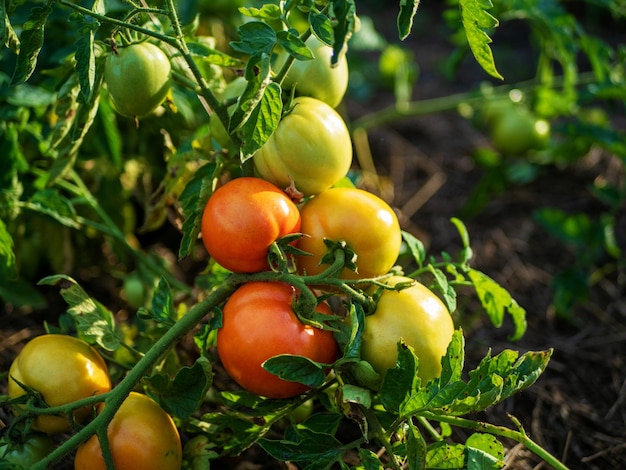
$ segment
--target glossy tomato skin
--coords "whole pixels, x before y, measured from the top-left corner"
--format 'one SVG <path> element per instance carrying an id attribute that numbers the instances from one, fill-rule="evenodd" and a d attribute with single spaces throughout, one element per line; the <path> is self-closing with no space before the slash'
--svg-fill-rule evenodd
<path id="1" fill-rule="evenodd" d="M 106 58 L 105 73 L 105 81 L 115 109 L 122 115 L 130 117 L 139 117 L 148 114 L 157 108 L 165 99 L 170 89 L 170 80 L 171 64 L 164 52 L 152 43 L 143 42 L 129 45 L 120 49 L 117 54 L 112 53 Z"/>
<path id="2" fill-rule="evenodd" d="M 295 60 L 285 78 L 283 85 L 287 88 L 296 87 L 296 94 L 302 96 L 309 96 L 322 101 L 335 108 L 340 104 L 347 90 L 349 74 L 347 60 L 345 54 L 340 57 L 336 66 L 331 68 L 331 59 L 333 55 L 333 49 L 322 42 L 314 36 L 310 36 L 305 43 L 313 53 L 313 60 Z M 274 67 L 278 70 L 284 64 L 287 58 L 287 53 L 281 53 Z"/>
<path id="3" fill-rule="evenodd" d="M 223 310 L 223 324 L 217 334 L 217 348 L 220 359 L 228 374 L 242 387 L 250 392 L 270 398 L 289 398 L 303 393 L 309 389 L 306 385 L 281 379 L 262 368 L 263 362 L 272 357 L 282 354 L 300 355 L 321 363 L 333 363 L 338 356 L 338 346 L 331 332 L 302 324 L 293 311 L 292 303 L 296 294 L 295 289 L 288 284 L 273 282 L 251 282 L 243 285 L 236 290 L 226 303 Z M 321 304 L 317 310 L 324 313 L 331 313 L 326 304 Z"/>
<path id="4" fill-rule="evenodd" d="M 292 182 L 296 188 L 306 196 L 317 194 L 329 188 L 345 177 L 352 163 L 352 144 L 349 132 L 343 119 L 334 109 L 322 101 L 309 97 L 294 98 L 292 110 L 281 119 L 277 128 L 267 141 L 253 156 L 254 167 L 257 174 L 281 188 L 288 188 Z"/>
<path id="5" fill-rule="evenodd" d="M 81 399 L 106 392 L 111 389 L 111 383 L 106 363 L 95 349 L 81 339 L 65 335 L 49 334 L 36 337 L 29 341 L 15 358 L 9 370 L 8 394 L 12 399 L 25 393 L 15 380 L 38 391 L 49 406 L 60 406 Z M 63 433 L 70 430 L 70 424 L 65 417 L 43 415 L 36 417 L 32 428 L 49 434 Z M 75 421 L 84 422 L 92 413 L 91 407 L 75 411 Z"/>
<path id="6" fill-rule="evenodd" d="M 38 433 L 29 436 L 24 442 L 18 443 L 9 442 L 4 440 L 0 441 L 0 462 L 4 462 L 19 466 L 24 469 L 28 469 L 32 466 L 46 457 L 54 450 L 55 446 L 53 440 L 47 435 Z"/>
<path id="7" fill-rule="evenodd" d="M 442 370 L 441 361 L 454 334 L 454 325 L 449 311 L 440 299 L 424 285 L 407 277 L 395 276 L 385 282 L 391 286 L 401 282 L 414 282 L 411 286 L 400 291 L 384 290 L 379 299 L 375 312 L 371 315 L 365 317 L 365 324 L 362 335 L 361 357 L 371 364 L 376 372 L 382 375 L 390 368 L 394 367 L 397 359 L 397 343 L 401 338 L 414 349 L 419 361 L 418 376 L 425 382 L 440 375 Z"/>
<path id="8" fill-rule="evenodd" d="M 269 269 L 267 258 L 268 249 L 273 242 L 286 235 L 300 231 L 300 215 L 297 207 L 285 193 L 272 184 L 262 179 L 251 177 L 241 177 L 230 181 L 217 189 L 211 196 L 204 210 L 201 225 L 202 240 L 208 252 L 218 264 L 234 272 L 257 272 Z"/>
<path id="9" fill-rule="evenodd" d="M 339 276 L 345 279 L 360 279 L 373 277 L 385 274 L 395 263 L 399 255 L 401 243 L 401 231 L 397 217 L 389 205 L 377 196 L 361 189 L 340 187 L 327 190 L 319 194 L 305 203 L 301 208 L 302 225 L 301 230 L 305 236 L 298 240 L 297 248 L 312 254 L 314 256 L 298 256 L 294 259 L 299 273 L 311 275 L 319 274 L 329 266 L 318 264 L 327 250 L 324 239 L 338 242 L 343 240 L 357 255 L 358 273 L 345 268 Z"/>
<path id="10" fill-rule="evenodd" d="M 154 400 L 147 396 L 136 392 L 131 392 L 115 414 L 107 429 L 107 433 L 116 470 L 180 470 L 182 463 L 182 446 L 178 431 L 172 419 Z M 75 456 L 74 465 L 75 470 L 105 470 L 106 468 L 100 445 L 97 436 L 93 435 L 89 440 L 79 447 Z"/>

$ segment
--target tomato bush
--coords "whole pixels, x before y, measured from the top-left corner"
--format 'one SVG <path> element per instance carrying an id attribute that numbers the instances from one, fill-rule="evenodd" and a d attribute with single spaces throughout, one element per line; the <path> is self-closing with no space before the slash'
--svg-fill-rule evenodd
<path id="1" fill-rule="evenodd" d="M 258 175 L 282 188 L 287 188 L 293 181 L 294 187 L 306 196 L 318 193 L 329 188 L 345 177 L 352 163 L 352 145 L 349 132 L 341 116 L 332 108 L 322 101 L 308 97 L 301 97 L 293 100 L 293 107 L 282 118 L 277 128 L 267 141 L 253 156 L 254 168 Z"/>
<path id="2" fill-rule="evenodd" d="M 283 236 L 298 232 L 300 228 L 300 215 L 296 206 L 286 194 L 274 185 L 260 178 L 242 177 L 230 181 L 219 188 L 211 195 L 202 215 L 202 240 L 207 250 L 216 262 L 225 268 L 235 272 L 253 272 L 269 269 L 267 258 L 269 246 Z"/>
<path id="3" fill-rule="evenodd" d="M 112 101 L 117 111 L 124 116 L 133 117 L 140 117 L 148 114 L 153 111 L 163 102 L 170 90 L 170 75 L 171 67 L 169 59 L 159 47 L 149 42 L 141 42 L 122 47 L 119 51 L 110 53 L 107 58 L 105 70 L 105 81 Z"/>
<path id="4" fill-rule="evenodd" d="M 284 380 L 262 368 L 266 360 L 278 355 L 285 354 L 304 356 L 314 361 L 326 364 L 334 362 L 338 355 L 338 346 L 331 331 L 319 329 L 302 323 L 294 312 L 293 305 L 297 292 L 292 286 L 282 283 L 251 282 L 239 287 L 226 302 L 223 309 L 223 324 L 217 334 L 217 349 L 221 362 L 230 376 L 246 390 L 259 395 L 272 398 L 288 398 L 302 393 L 311 388 L 301 383 Z M 330 310 L 327 305 L 321 304 L 315 309 L 322 313 L 330 314 Z"/>
<path id="5" fill-rule="evenodd" d="M 131 392 L 115 414 L 107 429 L 107 434 L 116 470 L 177 470 L 181 468 L 182 462 L 182 447 L 179 433 L 172 418 L 150 397 L 136 392 Z M 106 468 L 98 437 L 95 435 L 78 448 L 74 462 L 74 470 L 97 470 Z"/>
<path id="6" fill-rule="evenodd" d="M 33 465 L 45 458 L 55 448 L 55 444 L 51 438 L 44 434 L 37 433 L 29 435 L 22 442 L 13 442 L 6 439 L 0 440 L 0 462 L 8 463 L 24 469 L 29 469 Z"/>
<path id="7" fill-rule="evenodd" d="M 344 267 L 340 277 L 351 279 L 376 277 L 387 273 L 395 263 L 399 255 L 401 243 L 401 232 L 398 220 L 392 208 L 383 200 L 369 192 L 355 188 L 332 188 L 319 194 L 305 203 L 300 210 L 302 220 L 301 231 L 306 235 L 298 241 L 297 247 L 313 256 L 301 255 L 296 257 L 296 265 L 299 272 L 311 275 L 318 274 L 329 266 L 320 263 L 328 248 L 323 240 L 345 242 L 356 255 L 357 272 Z"/>
<path id="8" fill-rule="evenodd" d="M 106 364 L 98 352 L 84 341 L 71 336 L 55 334 L 48 334 L 36 337 L 29 341 L 15 358 L 9 370 L 8 394 L 12 398 L 20 397 L 27 392 L 20 384 L 38 392 L 48 406 L 59 406 L 111 390 L 111 383 Z M 71 427 L 69 421 L 63 416 L 38 416 L 33 423 L 33 429 L 50 434 L 55 434 L 69 431 Z M 88 419 L 93 412 L 90 406 L 75 411 L 73 418 L 80 423 Z"/>
<path id="9" fill-rule="evenodd" d="M 394 276 L 384 281 L 389 286 L 394 286 L 400 283 L 409 283 L 411 286 L 398 290 L 383 290 L 378 299 L 374 313 L 366 317 L 362 338 L 362 358 L 371 364 L 376 372 L 383 376 L 388 369 L 395 366 L 397 358 L 397 345 L 400 338 L 407 345 L 413 348 L 419 360 L 418 376 L 425 382 L 439 376 L 442 368 L 441 361 L 452 338 L 454 327 L 451 315 L 444 303 L 427 287 L 413 279 L 402 276 Z"/>
<path id="10" fill-rule="evenodd" d="M 297 95 L 313 97 L 324 102 L 334 108 L 340 104 L 346 92 L 349 77 L 348 64 L 345 54 L 341 55 L 336 65 L 331 67 L 331 60 L 333 56 L 333 49 L 319 40 L 315 35 L 308 38 L 305 44 L 312 50 L 314 57 L 310 60 L 296 60 L 292 65 L 283 83 L 286 88 L 295 87 Z M 278 70 L 285 63 L 288 54 L 284 52 L 278 58 L 275 65 Z"/>

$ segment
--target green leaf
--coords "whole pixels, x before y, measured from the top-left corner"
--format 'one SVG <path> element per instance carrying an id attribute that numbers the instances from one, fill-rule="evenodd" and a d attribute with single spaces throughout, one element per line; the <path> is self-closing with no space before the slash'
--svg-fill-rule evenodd
<path id="1" fill-rule="evenodd" d="M 418 365 L 418 359 L 413 350 L 401 341 L 397 345 L 398 353 L 396 367 L 389 369 L 384 376 L 380 392 L 381 400 L 382 404 L 388 411 L 400 413 L 411 400 L 419 386 L 421 381 L 417 375 Z"/>
<path id="2" fill-rule="evenodd" d="M 37 191 L 32 197 L 30 201 L 29 208 L 43 214 L 48 215 L 63 225 L 70 228 L 76 229 L 80 228 L 80 224 L 76 220 L 76 213 L 72 204 L 68 199 L 63 196 L 54 188 Z"/>
<path id="3" fill-rule="evenodd" d="M 82 96 L 85 103 L 91 101 L 95 80 L 96 62 L 94 50 L 94 43 L 95 33 L 99 27 L 99 23 L 91 17 L 85 16 L 83 19 L 83 24 L 79 31 L 79 36 L 76 42 L 76 50 L 75 54 L 76 66 Z"/>
<path id="4" fill-rule="evenodd" d="M 414 236 L 408 232 L 402 231 L 402 237 L 408 248 L 411 254 L 420 268 L 422 266 L 426 258 L 426 251 L 423 243 L 418 239 Z"/>
<path id="5" fill-rule="evenodd" d="M 277 40 L 279 45 L 287 52 L 298 60 L 309 60 L 313 59 L 313 53 L 300 38 L 298 32 L 295 30 L 289 30 L 287 31 L 279 31 L 277 34 Z"/>
<path id="6" fill-rule="evenodd" d="M 250 55 L 257 55 L 263 53 L 270 54 L 277 41 L 276 34 L 272 28 L 264 22 L 254 21 L 242 24 L 237 31 L 240 41 L 231 41 L 230 44 L 233 49 L 239 52 Z"/>
<path id="7" fill-rule="evenodd" d="M 400 0 L 400 9 L 397 20 L 398 31 L 400 40 L 404 40 L 410 34 L 413 24 L 413 20 L 419 5 L 419 0 Z"/>
<path id="8" fill-rule="evenodd" d="M 281 8 L 277 5 L 268 3 L 263 5 L 259 8 L 249 7 L 251 8 L 241 7 L 239 8 L 239 12 L 244 15 L 249 17 L 258 19 L 263 20 L 281 20 Z"/>
<path id="9" fill-rule="evenodd" d="M 10 279 L 15 279 L 17 276 L 17 271 L 15 261 L 14 245 L 13 240 L 4 222 L 0 218 L 0 280 L 3 280 L 2 284 Z"/>
<path id="10" fill-rule="evenodd" d="M 494 435 L 483 433 L 474 433 L 468 437 L 465 444 L 467 451 L 467 470 L 495 470 L 504 467 L 504 446 Z"/>
<path id="11" fill-rule="evenodd" d="M 149 393 L 166 412 L 183 420 L 187 420 L 194 413 L 198 410 L 212 381 L 212 371 L 210 361 L 201 355 L 192 366 L 180 368 L 173 379 L 167 374 L 159 374 L 148 378 L 148 382 L 154 387 L 156 393 Z"/>
<path id="12" fill-rule="evenodd" d="M 450 312 L 456 311 L 456 292 L 452 286 L 449 282 L 444 272 L 437 268 L 432 265 L 428 265 L 428 271 L 432 274 L 435 283 L 435 287 L 442 293 L 444 302 L 445 302 L 446 306 Z"/>
<path id="13" fill-rule="evenodd" d="M 188 42 L 188 46 L 190 53 L 199 59 L 210 64 L 226 67 L 242 67 L 245 65 L 242 61 L 214 48 L 209 47 L 204 44 L 196 42 Z"/>
<path id="14" fill-rule="evenodd" d="M 38 282 L 38 285 L 49 285 L 59 287 L 61 295 L 69 306 L 67 312 L 74 319 L 79 336 L 90 344 L 97 344 L 109 351 L 115 351 L 120 345 L 120 341 L 115 332 L 114 316 L 107 308 L 89 296 L 75 280 L 66 275 L 60 274 L 46 277 Z"/>
<path id="15" fill-rule="evenodd" d="M 29 283 L 21 280 L 8 280 L 2 277 L 4 276 L 0 272 L 0 299 L 3 299 L 6 304 L 10 304 L 17 307 L 29 307 L 35 309 L 44 309 L 47 305 L 46 298 Z"/>
<path id="16" fill-rule="evenodd" d="M 312 10 L 309 14 L 308 20 L 313 34 L 323 43 L 329 46 L 333 46 L 334 42 L 334 34 L 330 18 L 326 15 L 319 13 L 314 13 Z"/>
<path id="17" fill-rule="evenodd" d="M 409 470 L 421 470 L 426 468 L 427 444 L 419 430 L 415 425 L 412 420 L 408 420 L 407 423 L 408 424 L 406 432 L 407 446 L 407 452 L 406 456 Z"/>
<path id="18" fill-rule="evenodd" d="M 462 21 L 470 48 L 478 64 L 490 75 L 496 78 L 503 79 L 495 66 L 492 52 L 489 45 L 492 42 L 485 29 L 490 29 L 498 26 L 498 20 L 486 11 L 493 6 L 490 0 L 459 0 L 461 12 Z"/>
<path id="19" fill-rule="evenodd" d="M 292 381 L 301 383 L 311 387 L 318 387 L 324 383 L 326 375 L 324 366 L 305 357 L 287 354 L 283 354 L 271 358 L 265 361 L 262 365 L 264 369 L 284 380 Z"/>
<path id="20" fill-rule="evenodd" d="M 479 299 L 489 318 L 494 326 L 501 327 L 503 323 L 504 315 L 508 313 L 512 318 L 514 325 L 514 332 L 509 339 L 516 340 L 522 337 L 526 330 L 527 325 L 526 320 L 526 312 L 511 296 L 507 291 L 487 275 L 471 268 L 468 272 L 468 276 L 471 281 Z"/>
<path id="21" fill-rule="evenodd" d="M 303 469 L 320 470 L 329 468 L 343 453 L 341 442 L 329 434 L 323 433 L 317 433 L 305 428 L 298 427 L 295 440 L 271 440 L 263 438 L 258 441 L 260 447 L 273 457 L 281 461 L 304 462 L 308 463 Z"/>
<path id="22" fill-rule="evenodd" d="M 439 469 L 461 469 L 465 467 L 465 446 L 461 444 L 449 444 L 443 441 L 438 441 L 428 447 L 426 459 L 426 468 Z"/>
<path id="23" fill-rule="evenodd" d="M 363 448 L 359 447 L 358 452 L 361 465 L 363 470 L 384 470 L 384 466 L 378 457 L 375 453 L 368 449 Z"/>
<path id="24" fill-rule="evenodd" d="M 252 112 L 241 129 L 243 136 L 242 141 L 241 156 L 243 162 L 251 157 L 260 148 L 266 143 L 277 127 L 281 119 L 282 111 L 281 88 L 276 82 L 270 82 L 265 89 L 261 100 Z"/>
<path id="25" fill-rule="evenodd" d="M 204 208 L 208 200 L 214 189 L 216 182 L 216 173 L 218 168 L 216 164 L 212 162 L 204 165 L 198 168 L 183 190 L 179 198 L 184 216 L 184 220 L 182 226 L 182 236 L 178 254 L 179 260 L 190 254 L 194 247 L 201 229 L 201 221 Z"/>
<path id="26" fill-rule="evenodd" d="M 154 320 L 165 325 L 173 325 L 175 322 L 176 313 L 173 302 L 173 297 L 171 289 L 166 279 L 162 278 L 154 292 L 150 310 L 148 310 L 142 307 L 138 310 L 138 315 L 143 318 Z"/>
<path id="27" fill-rule="evenodd" d="M 45 7 L 36 7 L 31 10 L 30 18 L 22 25 L 22 31 L 20 35 L 20 48 L 19 53 L 11 82 L 12 86 L 23 83 L 29 79 L 36 67 L 38 55 L 43 45 L 45 24 L 48 17 L 53 10 L 49 5 Z"/>
<path id="28" fill-rule="evenodd" d="M 355 0 L 333 0 L 333 11 L 335 15 L 335 22 L 333 28 L 334 41 L 333 46 L 333 55 L 331 59 L 331 65 L 336 65 L 342 54 L 344 54 L 348 42 L 354 31 L 356 19 L 356 11 Z"/>

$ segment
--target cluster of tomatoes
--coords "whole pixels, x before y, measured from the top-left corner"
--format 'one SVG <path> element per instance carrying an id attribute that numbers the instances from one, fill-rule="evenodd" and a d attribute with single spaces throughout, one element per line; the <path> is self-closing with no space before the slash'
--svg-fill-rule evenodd
<path id="1" fill-rule="evenodd" d="M 8 394 L 11 399 L 16 399 L 26 394 L 28 390 L 34 390 L 49 407 L 57 407 L 111 391 L 111 381 L 106 363 L 98 351 L 82 340 L 72 336 L 57 334 L 46 334 L 30 340 L 15 358 L 9 370 Z M 171 417 L 149 396 L 132 391 L 116 412 L 108 427 L 107 434 L 116 469 L 179 469 L 182 461 L 182 449 L 179 433 Z M 37 415 L 31 425 L 32 434 L 21 444 L 10 443 L 0 450 L 0 456 L 6 461 L 28 468 L 46 456 L 55 447 L 50 436 L 69 432 L 73 427 L 69 417 L 62 415 Z M 94 435 L 77 449 L 74 461 L 74 469 L 106 469 L 98 437 Z M 84 424 L 102 409 L 102 403 L 73 410 L 71 420 L 77 425 Z M 18 405 L 15 412 L 21 413 Z"/>

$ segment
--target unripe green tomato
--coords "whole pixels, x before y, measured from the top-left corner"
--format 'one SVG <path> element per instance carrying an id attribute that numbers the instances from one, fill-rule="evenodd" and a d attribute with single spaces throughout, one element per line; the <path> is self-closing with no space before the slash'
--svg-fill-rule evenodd
<path id="1" fill-rule="evenodd" d="M 146 42 L 130 44 L 120 49 L 118 53 L 109 54 L 106 60 L 105 73 L 105 81 L 115 109 L 122 115 L 130 117 L 139 117 L 148 114 L 157 108 L 165 99 L 170 89 L 170 80 L 171 64 L 165 53 L 154 44 Z"/>
<path id="2" fill-rule="evenodd" d="M 322 42 L 314 36 L 310 36 L 305 43 L 312 50 L 314 58 L 310 60 L 295 60 L 292 65 L 283 83 L 286 88 L 296 87 L 296 94 L 302 96 L 309 96 L 323 101 L 334 108 L 341 102 L 347 89 L 349 72 L 347 60 L 344 53 L 340 57 L 336 66 L 331 68 L 331 59 L 333 55 L 333 49 Z M 279 55 L 276 64 L 276 70 L 280 69 L 289 55 L 284 52 Z"/>
<path id="3" fill-rule="evenodd" d="M 9 463 L 24 469 L 28 469 L 49 455 L 53 451 L 55 447 L 54 443 L 50 437 L 44 434 L 37 433 L 29 436 L 24 442 L 18 443 L 14 443 L 4 439 L 0 443 L 0 462 Z"/>
<path id="4" fill-rule="evenodd" d="M 411 286 L 400 291 L 388 290 L 383 291 L 379 299 L 374 314 L 365 317 L 365 325 L 363 330 L 361 356 L 373 366 L 374 370 L 383 376 L 388 369 L 395 366 L 397 359 L 397 343 L 402 338 L 406 344 L 412 347 L 419 360 L 418 376 L 425 382 L 439 376 L 442 370 L 441 359 L 445 354 L 454 332 L 454 325 L 449 311 L 440 299 L 426 287 L 413 279 L 401 276 L 395 276 L 385 281 L 389 286 L 402 282 L 414 282 Z"/>
<path id="5" fill-rule="evenodd" d="M 545 148 L 548 143 L 550 131 L 550 127 L 548 122 L 542 119 L 538 119 L 529 111 L 524 108 L 515 108 L 507 110 L 495 119 L 491 131 L 491 137 L 493 145 L 498 151 L 505 155 L 518 156 L 524 155 L 531 150 L 539 150 Z"/>
<path id="6" fill-rule="evenodd" d="M 215 112 L 210 115 L 209 123 L 211 135 L 220 146 L 227 147 L 231 142 L 228 132 Z M 226 87 L 218 97 L 222 101 L 239 97 L 242 95 L 247 85 L 247 80 L 243 77 L 237 77 L 226 85 Z M 230 115 L 236 108 L 236 104 L 233 104 L 228 109 Z"/>
<path id="7" fill-rule="evenodd" d="M 293 100 L 293 109 L 282 118 L 274 132 L 263 146 L 255 153 L 253 160 L 256 173 L 262 178 L 281 188 L 288 188 L 293 181 L 296 188 L 306 196 L 317 194 L 329 188 L 346 176 L 352 163 L 352 144 L 350 134 L 342 117 L 331 107 L 322 101 L 309 97 L 300 97 Z"/>

